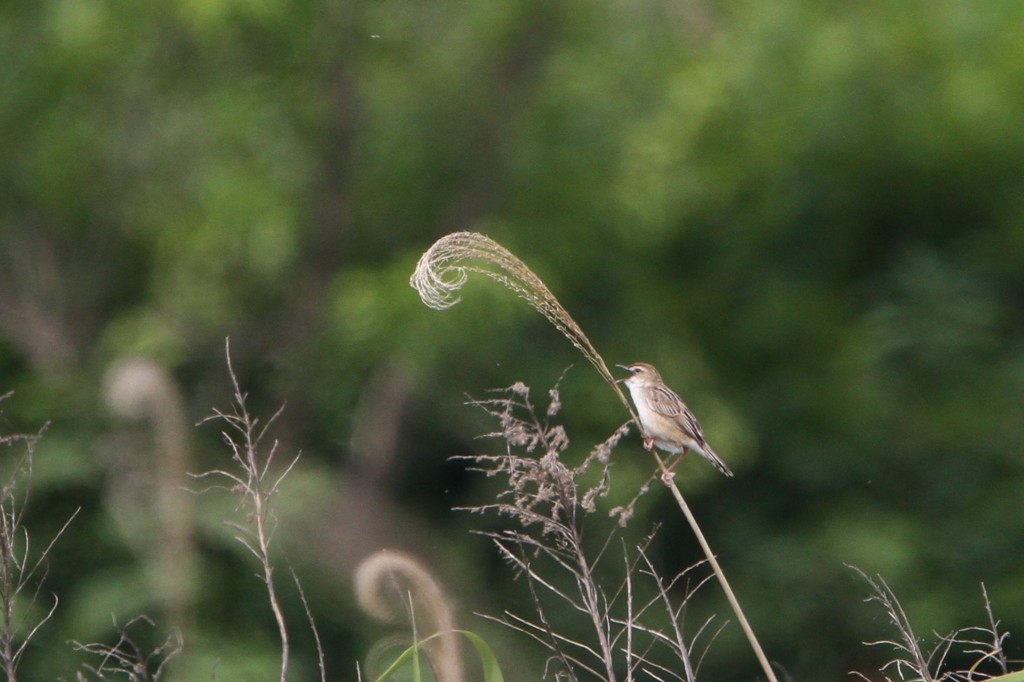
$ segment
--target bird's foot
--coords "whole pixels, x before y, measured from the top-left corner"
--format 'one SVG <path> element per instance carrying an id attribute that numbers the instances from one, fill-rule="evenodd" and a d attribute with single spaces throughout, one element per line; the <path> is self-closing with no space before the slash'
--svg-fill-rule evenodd
<path id="1" fill-rule="evenodd" d="M 661 475 L 661 480 L 665 486 L 670 486 L 672 483 L 675 475 L 673 469 L 685 458 L 689 451 L 684 450 L 676 459 L 672 461 L 666 469 L 664 469 Z"/>
<path id="2" fill-rule="evenodd" d="M 646 450 L 652 451 L 654 447 L 654 439 L 650 437 L 645 436 L 643 441 L 643 445 Z"/>

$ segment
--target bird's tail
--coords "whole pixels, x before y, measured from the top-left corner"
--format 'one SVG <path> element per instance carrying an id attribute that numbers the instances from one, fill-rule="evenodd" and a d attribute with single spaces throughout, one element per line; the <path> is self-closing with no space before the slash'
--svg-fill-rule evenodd
<path id="1" fill-rule="evenodd" d="M 706 443 L 703 449 L 696 451 L 710 462 L 721 472 L 728 477 L 732 477 L 733 473 L 730 469 Z"/>

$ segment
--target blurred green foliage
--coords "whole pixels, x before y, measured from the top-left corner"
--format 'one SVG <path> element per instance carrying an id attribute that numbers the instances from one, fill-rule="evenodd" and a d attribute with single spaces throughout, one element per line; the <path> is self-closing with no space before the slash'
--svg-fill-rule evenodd
<path id="1" fill-rule="evenodd" d="M 443 314 L 425 309 L 406 283 L 419 254 L 444 233 L 467 228 L 487 233 L 533 266 L 610 362 L 652 361 L 690 404 L 738 478 L 725 482 L 694 461 L 679 476 L 768 653 L 795 679 L 827 679 L 878 664 L 880 653 L 859 643 L 886 636 L 882 616 L 860 602 L 867 591 L 843 563 L 885 576 L 923 632 L 982 622 L 981 580 L 1015 643 L 1024 634 L 1024 398 L 1024 6 L 1017 2 L 740 0 L 622 3 L 430 0 L 183 0 L 150 4 L 111 0 L 12 0 L 0 6 L 0 388 L 16 395 L 0 405 L 0 433 L 29 432 L 51 423 L 38 451 L 28 526 L 44 543 L 79 504 L 84 510 L 55 549 L 45 590 L 60 594 L 61 606 L 25 662 L 25 679 L 69 678 L 77 660 L 65 641 L 107 637 L 139 611 L 156 608 L 138 558 L 110 516 L 110 456 L 127 427 L 104 409 L 100 378 L 112 360 L 141 353 L 171 368 L 193 423 L 231 399 L 222 346 L 226 336 L 253 411 L 266 417 L 287 401 L 277 432 L 287 452 L 303 451 L 293 499 L 282 494 L 278 540 L 306 579 L 336 679 L 348 678 L 380 629 L 354 613 L 347 580 L 359 554 L 385 545 L 419 548 L 465 606 L 465 626 L 497 641 L 497 656 L 523 662 L 532 644 L 479 625 L 471 610 L 497 610 L 523 596 L 452 505 L 478 501 L 490 490 L 445 457 L 497 445 L 472 440 L 493 427 L 462 402 L 520 379 L 543 391 L 573 362 L 563 385 L 564 413 L 580 456 L 626 419 L 616 399 L 553 329 L 495 285 L 471 281 L 459 306 Z M 274 630 L 249 558 L 220 523 L 240 511 L 215 491 L 195 497 L 201 565 L 188 678 L 253 679 L 274 674 Z M 663 564 L 671 573 L 698 557 L 667 496 L 657 490 L 644 503 L 637 533 L 662 522 Z M 703 663 L 708 679 L 752 679 L 756 665 L 731 625 Z M 652 466 L 635 439 L 618 451 L 619 495 L 626 498 Z M 195 471 L 227 464 L 215 427 L 191 431 Z M 304 675 L 316 664 L 296 597 L 288 606 Z M 354 499 L 390 522 L 360 527 Z M 538 680 L 541 669 L 502 665 L 508 679 Z M 700 609 L 725 614 L 725 606 L 707 590 Z"/>

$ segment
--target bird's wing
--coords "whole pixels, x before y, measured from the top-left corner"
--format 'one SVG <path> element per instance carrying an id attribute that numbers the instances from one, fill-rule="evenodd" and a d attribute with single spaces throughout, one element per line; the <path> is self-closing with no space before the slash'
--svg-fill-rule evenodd
<path id="1" fill-rule="evenodd" d="M 669 417 L 677 417 L 686 410 L 685 406 L 679 396 L 663 385 L 658 385 L 654 386 L 649 386 L 647 394 L 649 404 L 652 410 L 661 415 Z"/>
<path id="2" fill-rule="evenodd" d="M 682 417 L 684 422 L 684 426 L 701 446 L 708 451 L 706 440 L 701 426 L 692 412 L 684 406 Z"/>
<path id="3" fill-rule="evenodd" d="M 686 406 L 679 396 L 665 386 L 654 386 L 649 389 L 648 397 L 651 409 L 657 413 L 672 418 L 696 440 L 698 444 L 704 446 L 706 442 L 702 428 L 694 415 Z"/>

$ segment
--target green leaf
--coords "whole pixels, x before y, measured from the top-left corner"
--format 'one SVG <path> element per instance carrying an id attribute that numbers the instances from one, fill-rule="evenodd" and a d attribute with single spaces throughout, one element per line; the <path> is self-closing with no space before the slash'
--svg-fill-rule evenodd
<path id="1" fill-rule="evenodd" d="M 458 630 L 456 632 L 467 638 L 476 648 L 483 670 L 483 682 L 505 682 L 494 652 L 487 642 L 477 634 L 470 631 Z M 422 676 L 418 655 L 422 645 L 439 636 L 439 632 L 425 639 L 415 642 L 406 649 L 376 678 L 376 682 L 384 682 L 401 669 L 405 664 L 411 660 L 413 668 L 413 682 L 421 682 Z"/>
<path id="2" fill-rule="evenodd" d="M 989 682 L 1024 682 L 1024 670 L 1021 670 L 1003 675 L 1001 676 L 988 678 Z"/>
<path id="3" fill-rule="evenodd" d="M 496 658 L 493 651 L 486 641 L 478 635 L 470 631 L 458 631 L 464 636 L 472 642 L 476 648 L 482 665 L 484 674 L 483 678 L 484 682 L 504 682 L 503 676 Z"/>

